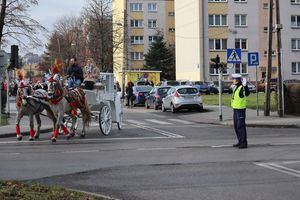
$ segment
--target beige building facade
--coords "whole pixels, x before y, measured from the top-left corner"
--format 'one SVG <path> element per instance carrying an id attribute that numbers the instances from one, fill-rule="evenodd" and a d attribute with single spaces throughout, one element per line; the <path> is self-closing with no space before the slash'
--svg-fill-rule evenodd
<path id="1" fill-rule="evenodd" d="M 163 34 L 165 42 L 171 47 L 175 47 L 175 34 L 174 11 L 174 1 L 170 0 L 163 1 L 133 0 L 113 0 L 113 13 L 114 35 L 114 40 L 116 44 L 119 41 L 118 49 L 115 49 L 113 58 L 114 60 L 114 72 L 117 76 L 117 81 L 122 81 L 120 74 L 127 70 L 140 70 L 144 69 L 145 62 L 144 60 L 144 56 L 148 51 L 150 45 L 154 41 L 158 34 Z"/>

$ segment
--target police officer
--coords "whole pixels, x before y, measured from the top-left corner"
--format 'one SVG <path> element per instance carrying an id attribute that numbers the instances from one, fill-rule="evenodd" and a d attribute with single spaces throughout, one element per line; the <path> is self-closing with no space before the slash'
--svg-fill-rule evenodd
<path id="1" fill-rule="evenodd" d="M 247 141 L 246 122 L 245 124 L 246 112 L 247 100 L 247 96 L 249 96 L 250 92 L 248 88 L 246 79 L 244 78 L 239 74 L 232 74 L 233 83 L 234 85 L 234 89 L 232 95 L 231 105 L 233 109 L 233 113 L 234 127 L 238 141 L 239 142 L 235 144 L 232 146 L 242 149 L 247 148 L 248 144 Z"/>

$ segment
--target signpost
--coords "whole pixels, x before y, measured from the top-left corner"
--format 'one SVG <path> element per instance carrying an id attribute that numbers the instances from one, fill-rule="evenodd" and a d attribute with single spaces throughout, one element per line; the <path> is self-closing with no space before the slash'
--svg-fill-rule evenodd
<path id="1" fill-rule="evenodd" d="M 258 82 L 257 78 L 258 74 L 257 74 L 258 69 L 257 69 L 259 65 L 259 53 L 257 52 L 248 52 L 248 66 L 255 66 L 256 70 L 255 80 L 256 82 L 256 104 L 257 116 L 259 116 L 258 101 Z"/>

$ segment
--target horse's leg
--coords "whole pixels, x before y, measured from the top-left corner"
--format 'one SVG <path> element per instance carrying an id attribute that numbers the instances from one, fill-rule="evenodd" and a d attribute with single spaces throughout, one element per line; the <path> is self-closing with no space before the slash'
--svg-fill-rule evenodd
<path id="1" fill-rule="evenodd" d="M 16 118 L 16 134 L 17 140 L 20 140 L 18 141 L 22 140 L 22 137 L 20 129 L 20 121 L 24 114 L 22 113 L 24 112 L 19 111 Z"/>
<path id="2" fill-rule="evenodd" d="M 41 125 L 41 121 L 40 116 L 41 115 L 37 114 L 35 116 L 37 123 L 37 130 L 35 134 L 34 133 L 34 138 L 37 139 L 39 139 Z"/>
<path id="3" fill-rule="evenodd" d="M 73 138 L 76 134 L 77 127 L 75 127 L 77 120 L 78 120 L 76 115 L 72 114 L 69 115 L 72 121 L 71 130 L 71 135 Z"/>
<path id="4" fill-rule="evenodd" d="M 69 131 L 64 127 L 63 122 L 64 111 L 62 110 L 61 109 L 58 113 L 58 116 L 56 125 L 53 133 L 52 142 L 56 142 L 57 140 L 57 139 L 59 132 L 59 127 L 62 127 L 63 130 L 68 138 L 69 138 L 69 134 L 64 131 L 68 131 L 67 132 Z"/>
<path id="5" fill-rule="evenodd" d="M 34 127 L 34 123 L 33 114 L 29 114 L 30 123 L 30 127 L 29 140 L 32 141 L 34 140 L 34 133 L 35 135 Z"/>

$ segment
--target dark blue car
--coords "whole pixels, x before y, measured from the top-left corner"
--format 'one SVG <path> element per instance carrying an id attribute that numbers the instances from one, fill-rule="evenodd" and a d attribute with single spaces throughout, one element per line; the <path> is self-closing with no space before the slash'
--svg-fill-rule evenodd
<path id="1" fill-rule="evenodd" d="M 146 97 L 146 99 L 145 106 L 148 110 L 150 107 L 155 109 L 156 111 L 160 106 L 161 108 L 162 103 L 162 99 L 166 96 L 168 91 L 171 87 L 172 86 L 156 86 L 158 87 L 154 87 Z"/>
<path id="2" fill-rule="evenodd" d="M 142 85 L 140 86 L 134 86 L 133 89 L 133 94 L 135 98 L 134 98 L 135 100 L 133 102 L 133 106 L 140 105 L 144 105 L 145 103 L 145 101 L 146 97 L 153 88 L 152 86 L 146 85 Z"/>

